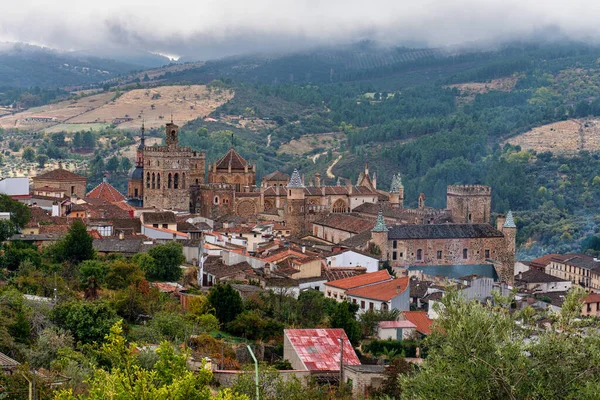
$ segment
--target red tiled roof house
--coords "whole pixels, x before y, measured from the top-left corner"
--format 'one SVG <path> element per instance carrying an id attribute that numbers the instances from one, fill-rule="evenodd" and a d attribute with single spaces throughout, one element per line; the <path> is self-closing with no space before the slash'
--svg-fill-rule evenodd
<path id="1" fill-rule="evenodd" d="M 307 370 L 311 372 L 331 372 L 340 371 L 340 358 L 343 350 L 343 361 L 344 365 L 361 365 L 360 361 L 343 329 L 286 329 L 284 332 L 284 359 L 288 360 L 292 366 L 294 370 Z M 344 342 L 342 348 L 340 340 Z"/>

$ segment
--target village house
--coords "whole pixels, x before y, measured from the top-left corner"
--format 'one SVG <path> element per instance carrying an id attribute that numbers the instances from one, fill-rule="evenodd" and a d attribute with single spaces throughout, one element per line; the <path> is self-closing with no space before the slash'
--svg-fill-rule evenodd
<path id="1" fill-rule="evenodd" d="M 386 269 L 375 272 L 368 273 L 337 280 L 327 282 L 324 286 L 324 291 L 325 297 L 334 299 L 339 302 L 346 300 L 348 291 L 354 289 L 389 281 L 391 281 L 393 278 Z"/>
<path id="2" fill-rule="evenodd" d="M 582 310 L 581 314 L 584 316 L 591 316 L 600 317 L 600 294 L 597 293 L 589 294 L 589 295 L 582 299 Z"/>
<path id="3" fill-rule="evenodd" d="M 405 340 L 410 339 L 414 337 L 416 333 L 416 325 L 408 320 L 401 321 L 382 321 L 378 323 L 377 335 L 378 339 L 383 340 Z"/>
<path id="4" fill-rule="evenodd" d="M 345 249 L 334 252 L 332 255 L 326 257 L 327 265 L 332 268 L 339 267 L 365 267 L 367 272 L 375 272 L 379 270 L 379 260 L 375 257 L 363 252 L 353 249 Z"/>
<path id="5" fill-rule="evenodd" d="M 537 269 L 531 269 L 527 271 L 520 273 L 515 276 L 515 287 L 522 288 L 540 293 L 557 292 L 566 292 L 572 287 L 572 281 L 551 275 Z"/>
<path id="6" fill-rule="evenodd" d="M 352 289 L 346 290 L 346 297 L 349 302 L 359 305 L 358 314 L 368 311 L 384 311 L 395 310 L 406 311 L 410 309 L 410 305 L 409 276 L 400 278 Z"/>
<path id="7" fill-rule="evenodd" d="M 600 261 L 590 256 L 583 254 L 570 254 L 566 255 L 556 255 L 552 257 L 550 262 L 546 267 L 546 273 L 559 278 L 569 280 L 574 284 L 579 285 L 589 292 L 596 293 L 600 288 Z"/>

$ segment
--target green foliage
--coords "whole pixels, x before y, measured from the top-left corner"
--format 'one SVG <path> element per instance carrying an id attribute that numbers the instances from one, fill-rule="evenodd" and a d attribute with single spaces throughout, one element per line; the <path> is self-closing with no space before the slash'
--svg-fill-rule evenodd
<path id="1" fill-rule="evenodd" d="M 85 292 L 86 298 L 95 299 L 97 296 L 97 291 L 106 281 L 108 270 L 108 266 L 103 262 L 95 260 L 87 260 L 80 263 L 78 267 L 79 269 L 79 279 L 81 283 L 81 287 Z"/>
<path id="2" fill-rule="evenodd" d="M 343 328 L 348 338 L 353 345 L 358 345 L 361 337 L 361 331 L 360 326 L 356 318 L 356 312 L 358 309 L 356 305 L 348 303 L 346 300 L 337 304 L 336 308 L 331 317 L 331 322 L 330 324 L 332 328 Z"/>
<path id="3" fill-rule="evenodd" d="M 42 263 L 42 258 L 35 245 L 19 241 L 15 241 L 8 244 L 4 245 L 3 255 L 0 259 L 0 266 L 8 269 L 14 271 L 24 262 L 29 262 L 35 267 L 40 267 Z"/>
<path id="4" fill-rule="evenodd" d="M 128 287 L 133 284 L 136 284 L 144 279 L 144 273 L 140 267 L 134 262 L 129 260 L 117 259 L 109 264 L 108 272 L 106 278 L 107 287 L 111 289 L 122 289 Z"/>
<path id="5" fill-rule="evenodd" d="M 31 214 L 29 208 L 25 204 L 12 199 L 11 197 L 5 194 L 0 194 L 0 210 L 11 213 L 10 221 L 12 222 L 17 229 L 22 229 L 29 221 Z"/>
<path id="6" fill-rule="evenodd" d="M 215 315 L 222 324 L 227 324 L 235 319 L 237 315 L 241 313 L 244 309 L 242 299 L 238 292 L 229 284 L 219 284 L 210 289 L 208 299 L 211 306 L 215 311 Z"/>
<path id="7" fill-rule="evenodd" d="M 28 147 L 24 149 L 22 155 L 23 160 L 27 161 L 28 162 L 34 162 L 35 160 L 35 150 L 30 147 Z"/>
<path id="8" fill-rule="evenodd" d="M 103 342 L 104 336 L 109 333 L 110 328 L 118 318 L 115 312 L 109 304 L 103 301 L 88 302 L 76 300 L 57 304 L 52 311 L 52 320 L 59 326 L 70 331 L 76 340 L 84 343 Z"/>
<path id="9" fill-rule="evenodd" d="M 266 318 L 260 315 L 260 313 L 256 311 L 244 311 L 237 315 L 233 321 L 229 322 L 226 326 L 227 331 L 238 336 L 245 337 L 251 340 L 260 340 L 267 341 L 272 338 L 281 336 L 284 327 L 281 323 L 270 318 Z"/>
<path id="10" fill-rule="evenodd" d="M 83 261 L 93 259 L 95 254 L 94 249 L 92 245 L 93 239 L 87 232 L 85 225 L 80 221 L 76 220 L 72 224 L 66 237 L 58 243 L 55 249 L 56 252 L 53 256 L 57 258 L 57 261 L 67 261 L 73 264 L 77 264 Z"/>
<path id="11" fill-rule="evenodd" d="M 380 310 L 376 311 L 368 310 L 359 315 L 359 320 L 361 331 L 362 337 L 366 338 L 375 335 L 377 331 L 377 326 L 380 321 L 393 321 L 397 320 L 399 314 L 399 310 Z"/>
<path id="12" fill-rule="evenodd" d="M 153 247 L 148 250 L 148 255 L 153 259 L 154 263 L 146 262 L 147 260 L 138 258 L 141 264 L 140 267 L 148 268 L 144 270 L 148 279 L 163 281 L 176 281 L 180 279 L 182 274 L 180 266 L 185 262 L 185 258 L 183 254 L 183 246 L 179 243 L 173 241 L 163 245 L 158 245 Z"/>
<path id="13" fill-rule="evenodd" d="M 436 322 L 437 329 L 427 338 L 428 354 L 419 371 L 412 376 L 400 376 L 404 397 L 411 399 L 435 398 L 439 399 L 520 398 L 564 398 L 568 399 L 583 398 L 582 394 L 592 389 L 588 382 L 600 379 L 597 367 L 600 357 L 597 347 L 600 342 L 600 336 L 596 333 L 584 335 L 571 335 L 552 329 L 540 332 L 536 340 L 529 340 L 526 333 L 513 320 L 507 308 L 484 305 L 476 301 L 467 301 L 460 299 L 455 291 L 447 294 L 442 301 L 444 307 L 438 309 L 440 317 Z M 573 325 L 572 313 L 568 310 L 561 318 L 560 326 L 570 329 Z M 566 303 L 573 304 L 573 310 L 581 308 L 577 292 L 569 293 Z"/>
<path id="14" fill-rule="evenodd" d="M 413 358 L 416 357 L 416 349 L 421 346 L 421 342 L 414 340 L 374 340 L 362 346 L 363 352 L 372 354 L 373 356 L 378 357 L 394 350 L 398 356 L 405 357 L 409 357 Z"/>

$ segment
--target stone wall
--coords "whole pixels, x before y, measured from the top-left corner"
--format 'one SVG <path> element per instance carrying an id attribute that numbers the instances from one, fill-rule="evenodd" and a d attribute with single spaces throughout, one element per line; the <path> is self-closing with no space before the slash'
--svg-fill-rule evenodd
<path id="1" fill-rule="evenodd" d="M 447 193 L 447 208 L 452 212 L 453 223 L 489 223 L 491 211 L 491 189 L 489 186 L 475 185 L 465 185 L 463 186 L 448 186 Z"/>

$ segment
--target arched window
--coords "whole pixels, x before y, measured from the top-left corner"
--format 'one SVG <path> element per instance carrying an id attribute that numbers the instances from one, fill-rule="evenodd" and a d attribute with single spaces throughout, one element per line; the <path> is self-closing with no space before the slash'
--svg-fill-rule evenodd
<path id="1" fill-rule="evenodd" d="M 146 188 L 150 188 L 150 174 L 151 173 L 147 172 L 146 181 Z"/>
<path id="2" fill-rule="evenodd" d="M 197 179 L 195 179 L 196 186 L 197 185 L 199 184 L 199 180 Z"/>
<path id="3" fill-rule="evenodd" d="M 174 183 L 173 185 L 174 189 L 178 189 L 179 187 L 179 175 L 180 174 L 176 173 L 174 175 Z"/>
<path id="4" fill-rule="evenodd" d="M 333 208 L 333 212 L 336 213 L 342 213 L 346 212 L 347 209 L 346 204 L 342 199 L 339 199 L 334 203 Z"/>
<path id="5" fill-rule="evenodd" d="M 465 248 L 463 250 L 463 259 L 467 259 L 468 257 L 468 250 L 469 249 Z"/>
<path id="6" fill-rule="evenodd" d="M 171 189 L 172 185 L 172 176 L 170 172 L 168 175 L 168 189 Z"/>
<path id="7" fill-rule="evenodd" d="M 161 182 L 160 173 L 158 173 L 157 176 L 157 188 L 160 189 L 161 189 Z"/>
<path id="8" fill-rule="evenodd" d="M 420 261 L 422 260 L 422 249 L 418 249 L 417 252 L 417 260 Z"/>
<path id="9" fill-rule="evenodd" d="M 155 189 L 155 178 L 156 178 L 154 173 L 152 173 L 152 183 L 151 185 L 152 189 Z"/>
<path id="10" fill-rule="evenodd" d="M 214 200 L 214 204 L 218 204 L 219 203 L 219 199 L 218 196 L 215 196 Z"/>
<path id="11" fill-rule="evenodd" d="M 182 175 L 181 189 L 185 189 L 186 181 L 186 176 L 184 172 Z"/>

